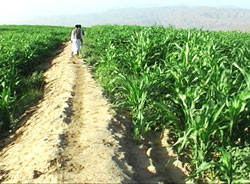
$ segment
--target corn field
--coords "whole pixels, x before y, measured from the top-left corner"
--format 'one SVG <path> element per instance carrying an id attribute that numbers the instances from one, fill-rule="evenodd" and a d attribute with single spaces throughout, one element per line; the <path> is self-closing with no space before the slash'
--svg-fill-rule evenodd
<path id="1" fill-rule="evenodd" d="M 190 181 L 212 183 L 220 182 L 233 183 L 250 183 L 250 177 L 250 59 L 250 33 L 216 32 L 191 29 L 187 30 L 159 27 L 117 26 L 95 26 L 88 29 L 83 54 L 87 61 L 93 65 L 96 77 L 104 87 L 106 92 L 116 106 L 128 109 L 132 116 L 135 138 L 139 138 L 146 132 L 150 130 L 159 131 L 170 128 L 172 145 L 177 154 L 188 159 L 190 166 L 190 174 L 188 178 Z"/>
<path id="2" fill-rule="evenodd" d="M 56 50 L 61 43 L 67 39 L 70 31 L 68 28 L 60 27 L 38 26 L 16 26 L 0 26 L 0 131 L 4 133 L 15 128 L 18 121 L 18 118 L 25 109 L 38 98 L 42 96 L 42 71 L 45 69 L 42 64 L 50 57 L 54 55 Z"/>

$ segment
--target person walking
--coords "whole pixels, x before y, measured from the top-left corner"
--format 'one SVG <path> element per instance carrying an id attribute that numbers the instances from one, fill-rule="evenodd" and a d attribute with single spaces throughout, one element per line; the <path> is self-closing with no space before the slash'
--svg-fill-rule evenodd
<path id="1" fill-rule="evenodd" d="M 81 36 L 81 47 L 83 45 L 83 41 L 84 31 L 82 29 L 80 23 L 78 26 Z"/>
<path id="2" fill-rule="evenodd" d="M 83 34 L 84 34 L 82 30 L 81 29 L 81 25 L 75 25 L 75 28 L 72 30 L 71 35 L 72 53 L 71 51 L 71 54 L 72 56 L 77 55 L 79 55 L 80 50 L 83 43 Z"/>

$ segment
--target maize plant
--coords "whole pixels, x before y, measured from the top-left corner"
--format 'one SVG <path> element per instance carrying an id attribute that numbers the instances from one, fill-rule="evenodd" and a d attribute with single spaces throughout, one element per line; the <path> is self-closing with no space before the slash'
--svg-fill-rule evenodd
<path id="1" fill-rule="evenodd" d="M 51 52 L 60 45 L 64 41 L 65 41 L 70 33 L 70 29 L 62 27 L 36 26 L 5 26 L 0 26 L 0 132 L 10 131 L 11 129 L 15 128 L 18 117 L 29 105 L 41 95 L 41 89 L 42 74 L 41 76 L 42 68 L 38 66 L 55 53 Z"/>
<path id="2" fill-rule="evenodd" d="M 190 30 L 159 27 L 121 26 L 110 26 L 94 26 L 88 29 L 89 33 L 86 37 L 87 44 L 84 49 L 88 49 L 88 53 L 95 55 L 94 69 L 100 81 L 109 81 L 104 84 L 104 88 L 108 91 L 115 104 L 119 104 L 131 112 L 134 128 L 135 137 L 139 137 L 148 130 L 162 130 L 166 128 L 170 129 L 174 148 L 178 154 L 190 158 L 191 169 L 189 179 L 195 182 L 203 181 L 208 183 L 221 182 L 236 183 L 241 182 L 245 183 L 249 182 L 250 164 L 249 156 L 250 134 L 250 63 L 250 33 L 204 31 L 192 29 Z"/>

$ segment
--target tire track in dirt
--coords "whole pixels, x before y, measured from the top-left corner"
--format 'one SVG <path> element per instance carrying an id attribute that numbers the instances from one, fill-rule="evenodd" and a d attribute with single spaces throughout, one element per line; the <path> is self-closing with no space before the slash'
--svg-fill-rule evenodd
<path id="1" fill-rule="evenodd" d="M 77 74 L 75 90 L 75 94 L 73 100 L 73 112 L 72 121 L 70 122 L 66 132 L 65 132 L 67 144 L 62 156 L 63 164 L 62 170 L 60 174 L 60 182 L 71 183 L 121 183 L 125 176 L 120 168 L 112 161 L 112 157 L 115 153 L 115 140 L 108 129 L 108 126 L 111 120 L 112 116 L 109 105 L 102 95 L 101 89 L 93 79 L 87 66 L 82 64 L 79 59 L 73 59 L 77 68 L 76 74 Z"/>

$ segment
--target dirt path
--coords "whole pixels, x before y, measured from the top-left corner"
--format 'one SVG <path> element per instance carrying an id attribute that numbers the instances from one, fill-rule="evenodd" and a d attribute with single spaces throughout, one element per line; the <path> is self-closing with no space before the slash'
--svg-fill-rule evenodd
<path id="1" fill-rule="evenodd" d="M 67 145 L 62 155 L 63 161 L 63 166 L 60 181 L 68 183 L 71 182 L 75 183 L 79 182 L 94 183 L 92 182 L 109 183 L 119 183 L 126 177 L 121 170 L 112 160 L 112 156 L 115 154 L 114 139 L 108 129 L 108 125 L 110 122 L 113 114 L 109 111 L 110 107 L 106 100 L 103 98 L 101 89 L 93 79 L 87 66 L 79 62 L 79 60 L 74 60 L 77 66 L 76 75 L 77 73 L 76 81 L 75 94 L 73 100 L 73 114 L 72 119 L 65 133 L 67 142 Z"/>
<path id="2" fill-rule="evenodd" d="M 116 183 L 184 183 L 184 174 L 174 166 L 174 159 L 167 156 L 165 143 L 160 134 L 154 133 L 149 133 L 148 138 L 142 142 L 136 142 L 131 139 L 131 130 L 129 118 L 126 112 L 115 112 L 111 107 L 107 100 L 103 97 L 101 88 L 93 79 L 89 68 L 82 60 L 70 57 L 70 44 L 66 43 L 63 52 L 52 61 L 50 69 L 45 72 L 45 93 L 43 99 L 39 102 L 37 106 L 33 107 L 31 115 L 25 124 L 20 128 L 9 138 L 9 142 L 0 152 L 0 182 L 7 183 Z"/>

